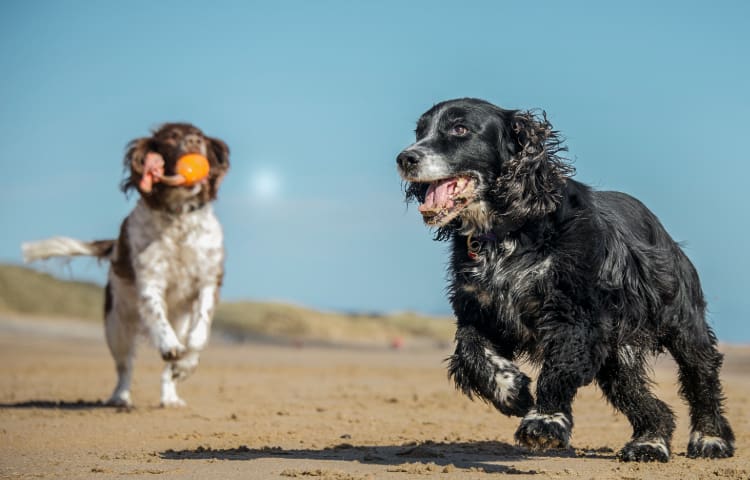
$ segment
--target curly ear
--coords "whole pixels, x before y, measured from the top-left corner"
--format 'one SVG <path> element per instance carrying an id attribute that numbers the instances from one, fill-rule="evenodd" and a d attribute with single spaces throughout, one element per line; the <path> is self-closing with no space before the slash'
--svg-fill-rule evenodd
<path id="1" fill-rule="evenodd" d="M 151 138 L 144 137 L 144 138 L 135 139 L 128 143 L 126 153 L 123 161 L 125 173 L 125 177 L 122 181 L 120 187 L 123 192 L 127 193 L 132 189 L 136 189 L 143 174 L 144 168 L 144 162 L 147 154 L 151 149 Z"/>
<path id="2" fill-rule="evenodd" d="M 564 158 L 558 156 L 559 152 L 567 150 L 558 132 L 553 129 L 546 116 L 546 112 L 542 111 L 540 115 L 530 111 L 516 111 L 507 117 L 506 128 L 508 135 L 506 148 L 512 152 L 508 161 L 504 162 L 501 174 L 497 181 L 495 194 L 504 200 L 504 211 L 512 220 L 517 222 L 542 217 L 558 208 L 560 203 L 565 179 L 573 173 L 573 169 Z"/>

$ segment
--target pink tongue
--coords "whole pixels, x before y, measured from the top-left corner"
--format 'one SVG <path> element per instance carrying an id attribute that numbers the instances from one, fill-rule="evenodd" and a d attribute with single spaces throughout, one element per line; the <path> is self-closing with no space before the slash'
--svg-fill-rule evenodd
<path id="1" fill-rule="evenodd" d="M 446 179 L 430 184 L 426 195 L 424 203 L 419 206 L 418 210 L 421 212 L 438 211 L 444 208 L 450 208 L 453 206 L 453 202 L 450 197 L 453 193 L 457 183 L 455 179 Z"/>

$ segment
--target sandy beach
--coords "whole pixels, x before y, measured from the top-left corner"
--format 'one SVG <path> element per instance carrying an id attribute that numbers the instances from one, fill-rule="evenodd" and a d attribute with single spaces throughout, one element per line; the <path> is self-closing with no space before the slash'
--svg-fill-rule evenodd
<path id="1" fill-rule="evenodd" d="M 295 478 L 328 479 L 496 478 L 512 473 L 513 478 L 660 479 L 750 478 L 749 444 L 750 440 L 750 347 L 722 346 L 726 359 L 722 376 L 727 396 L 728 415 L 737 436 L 737 455 L 727 460 L 692 460 L 685 457 L 688 434 L 687 408 L 678 398 L 674 368 L 669 358 L 660 359 L 655 366 L 656 393 L 674 408 L 678 417 L 671 462 L 664 464 L 620 464 L 614 455 L 631 434 L 625 417 L 614 412 L 594 385 L 581 389 L 574 405 L 575 424 L 571 450 L 532 454 L 515 446 L 512 438 L 519 419 L 505 417 L 485 404 L 465 398 L 448 381 L 443 361 L 451 349 L 407 344 L 398 350 L 376 344 L 357 348 L 232 342 L 215 335 L 196 373 L 179 388 L 189 406 L 178 409 L 158 408 L 161 361 L 150 346 L 143 344 L 137 360 L 133 393 L 135 409 L 121 410 L 102 406 L 114 384 L 114 369 L 98 326 L 88 323 L 1 318 L 0 323 L 0 478 L 138 478 L 252 479 Z"/>

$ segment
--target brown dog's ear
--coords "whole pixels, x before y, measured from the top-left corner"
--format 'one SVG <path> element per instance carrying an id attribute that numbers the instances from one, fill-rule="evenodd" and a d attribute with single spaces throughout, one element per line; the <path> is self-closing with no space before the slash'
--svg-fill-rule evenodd
<path id="1" fill-rule="evenodd" d="M 226 143 L 218 138 L 207 137 L 209 144 L 208 152 L 209 160 L 212 165 L 221 166 L 225 172 L 229 167 L 229 158 L 230 152 Z"/>
<path id="2" fill-rule="evenodd" d="M 208 144 L 207 153 L 211 169 L 211 173 L 209 178 L 210 192 L 211 199 L 217 199 L 218 189 L 222 181 L 230 166 L 229 158 L 230 154 L 229 148 L 225 142 L 217 138 L 207 137 Z"/>
<path id="3" fill-rule="evenodd" d="M 147 154 L 150 150 L 150 138 L 141 138 L 130 141 L 123 161 L 125 174 L 120 186 L 122 191 L 126 193 L 131 189 L 136 189 L 140 181 L 144 171 L 144 162 Z"/>
<path id="4" fill-rule="evenodd" d="M 508 147 L 512 153 L 510 159 L 503 164 L 502 175 L 498 178 L 497 195 L 504 199 L 506 214 L 516 221 L 522 221 L 541 217 L 553 211 L 559 206 L 565 181 L 573 173 L 573 169 L 564 158 L 560 157 L 558 153 L 566 150 L 558 132 L 553 129 L 544 112 L 537 114 L 531 111 L 516 111 L 508 116 L 506 125 L 511 143 Z"/>

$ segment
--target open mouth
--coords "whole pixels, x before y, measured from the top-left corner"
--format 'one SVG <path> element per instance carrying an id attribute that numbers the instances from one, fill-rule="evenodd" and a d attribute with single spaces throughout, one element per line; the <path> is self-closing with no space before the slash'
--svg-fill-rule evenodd
<path id="1" fill-rule="evenodd" d="M 473 201 L 476 195 L 477 180 L 468 176 L 457 176 L 439 180 L 429 183 L 424 202 L 418 208 L 423 217 L 424 222 L 430 226 L 443 226 L 452 220 Z"/>

